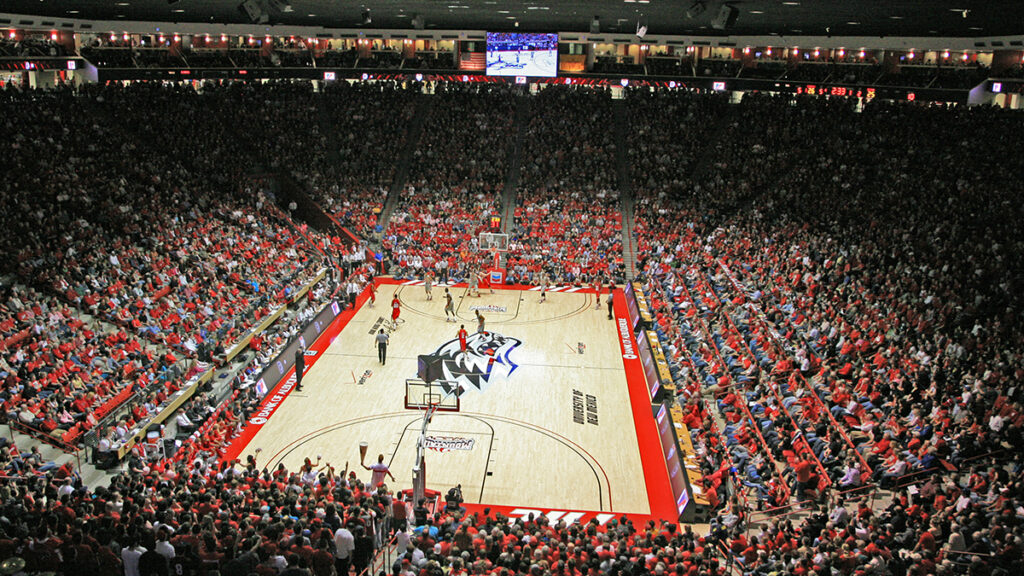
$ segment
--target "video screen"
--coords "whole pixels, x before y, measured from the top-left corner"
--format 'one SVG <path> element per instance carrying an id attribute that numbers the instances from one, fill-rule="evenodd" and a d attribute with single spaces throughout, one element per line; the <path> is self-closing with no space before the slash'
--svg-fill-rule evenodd
<path id="1" fill-rule="evenodd" d="M 633 285 L 629 284 L 624 291 L 626 304 L 628 309 L 631 328 L 635 331 L 640 320 L 640 316 L 639 307 L 638 307 Z"/>
<path id="2" fill-rule="evenodd" d="M 662 404 L 656 411 L 655 416 L 660 438 L 678 513 L 682 515 L 689 500 L 689 492 L 682 463 L 678 451 L 678 446 L 675 433 L 672 428 L 674 423 L 669 415 L 666 405 Z"/>
<path id="3" fill-rule="evenodd" d="M 539 33 L 487 33 L 486 60 L 486 74 L 502 76 L 557 77 L 558 63 L 558 35 Z"/>
<path id="4" fill-rule="evenodd" d="M 656 401 L 657 395 L 660 389 L 661 385 L 659 374 L 655 359 L 652 352 L 650 344 L 645 333 L 641 332 L 637 337 L 640 358 L 643 364 L 648 387 L 652 403 Z"/>

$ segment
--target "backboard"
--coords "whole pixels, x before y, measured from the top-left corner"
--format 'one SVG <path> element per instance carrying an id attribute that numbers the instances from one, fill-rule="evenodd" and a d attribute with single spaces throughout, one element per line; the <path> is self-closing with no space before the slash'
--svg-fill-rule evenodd
<path id="1" fill-rule="evenodd" d="M 488 251 L 495 250 L 499 252 L 508 252 L 509 240 L 508 234 L 482 232 L 479 236 L 478 245 L 481 251 Z"/>
<path id="2" fill-rule="evenodd" d="M 424 410 L 430 408 L 434 408 L 438 411 L 456 412 L 460 411 L 460 401 L 458 393 L 448 394 L 447 392 L 459 384 L 452 382 L 440 380 L 429 383 L 416 379 L 406 379 L 405 408 L 415 410 Z"/>

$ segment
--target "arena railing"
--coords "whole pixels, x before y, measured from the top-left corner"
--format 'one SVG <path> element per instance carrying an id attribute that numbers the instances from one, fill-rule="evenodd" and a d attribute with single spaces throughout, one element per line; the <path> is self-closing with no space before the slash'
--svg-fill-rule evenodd
<path id="1" fill-rule="evenodd" d="M 757 319 L 767 329 L 767 333 L 778 351 L 785 352 L 785 348 L 764 318 L 762 313 L 754 304 L 733 274 L 731 269 L 721 258 L 717 260 L 719 266 L 725 273 L 734 289 L 743 296 L 747 303 L 747 308 L 752 313 L 752 317 Z M 866 472 L 870 474 L 872 470 L 864 457 L 860 454 L 851 438 L 832 413 L 830 409 L 818 395 L 818 391 L 803 375 L 798 372 L 800 379 L 812 393 L 813 398 L 826 413 L 833 426 L 841 435 L 858 459 Z M 783 313 L 783 316 L 788 324 L 797 332 L 797 327 L 792 324 L 790 316 Z M 814 351 L 814 347 L 810 347 L 810 353 L 821 358 Z M 799 337 L 806 343 L 810 344 L 801 333 Z M 773 305 L 777 312 L 783 312 Z"/>
<path id="2" fill-rule="evenodd" d="M 794 509 L 798 506 L 810 503 L 813 504 L 816 501 L 809 499 L 790 503 L 784 505 L 757 511 L 752 511 L 749 524 L 755 523 L 754 516 L 761 515 L 765 516 L 760 520 L 766 520 L 770 518 L 779 518 L 802 512 L 807 512 L 807 510 L 802 509 Z M 783 510 L 788 510 L 788 512 L 775 513 Z"/>
<path id="3" fill-rule="evenodd" d="M 966 458 L 961 461 L 961 463 L 967 463 L 986 458 L 990 458 L 1003 453 L 1009 452 L 1009 450 L 1004 448 L 1004 449 L 995 450 L 987 453 Z"/>
<path id="4" fill-rule="evenodd" d="M 397 534 L 395 534 L 376 550 L 369 564 L 360 572 L 355 576 L 370 576 L 378 572 L 391 573 L 391 566 L 394 557 L 397 557 L 395 548 L 397 544 Z"/>
<path id="5" fill-rule="evenodd" d="M 859 460 L 866 474 L 870 474 L 872 469 L 857 448 L 850 436 L 818 394 L 818 390 L 798 371 L 799 377 L 811 392 L 815 402 L 823 409 L 828 419 Z M 773 331 L 761 312 L 735 279 L 729 266 L 720 258 L 718 264 L 726 274 L 735 290 L 742 295 L 748 305 L 748 310 L 752 312 L 752 317 L 757 319 L 766 329 L 778 352 L 785 353 L 785 349 Z M 786 322 L 797 331 L 797 327 L 793 325 L 789 315 L 782 314 Z M 821 357 L 814 353 L 812 346 L 810 355 Z M 774 309 L 779 312 L 778 307 L 773 304 Z M 800 339 L 804 339 L 802 334 Z"/>
<path id="6" fill-rule="evenodd" d="M 256 326 L 252 328 L 229 349 L 226 352 L 222 360 L 222 364 L 226 364 L 230 362 L 249 345 L 253 337 L 267 329 L 281 317 L 286 309 L 292 304 L 300 300 L 310 290 L 318 283 L 324 279 L 327 274 L 327 268 L 323 268 L 317 273 L 315 277 L 289 297 L 287 301 L 279 306 L 269 314 Z"/>
<path id="7" fill-rule="evenodd" d="M 778 384 L 774 380 L 773 375 L 769 375 L 765 380 L 769 388 L 775 397 L 779 407 L 786 413 L 795 430 L 799 431 L 799 436 L 807 452 L 813 459 L 822 477 L 826 482 L 826 487 L 831 485 L 832 481 L 826 469 L 814 451 L 806 437 L 807 430 L 800 425 L 789 409 L 784 406 L 783 396 L 780 392 Z M 724 311 L 723 315 L 731 328 L 743 344 L 743 348 L 753 363 L 757 365 L 757 358 L 743 334 L 734 323 L 728 311 Z M 816 394 L 810 394 L 816 398 Z"/>
<path id="8" fill-rule="evenodd" d="M 725 364 L 718 347 L 700 316 L 699 311 L 691 319 L 703 336 L 704 341 L 724 365 Z M 760 442 L 766 456 L 771 459 L 776 473 L 778 474 L 778 463 L 760 432 L 760 427 L 753 417 L 746 405 L 741 403 L 752 428 Z M 685 282 L 680 283 L 686 296 L 693 305 L 695 312 L 700 310 L 697 303 Z M 787 500 L 791 498 L 792 494 L 787 482 L 783 481 L 781 486 Z M 731 468 L 735 468 L 729 455 L 727 443 L 723 443 L 725 453 Z M 730 384 L 722 388 L 734 387 L 740 383 L 734 379 L 730 378 Z M 696 366 L 691 363 L 691 367 L 696 375 Z M 724 441 L 724 429 L 721 433 Z M 744 492 L 744 500 L 746 500 Z"/>
<path id="9" fill-rule="evenodd" d="M 12 442 L 13 440 L 13 431 L 17 430 L 39 440 L 56 448 L 67 454 L 71 454 L 76 458 L 76 462 L 79 469 L 81 468 L 81 450 L 80 448 L 57 439 L 51 436 L 42 430 L 14 419 L 10 421 L 9 429 L 12 431 Z"/>
<path id="10" fill-rule="evenodd" d="M 190 363 L 194 364 L 195 360 L 183 359 L 177 363 L 166 368 L 149 386 L 133 393 L 97 421 L 96 425 L 82 435 L 81 442 L 86 448 L 95 448 L 99 442 L 99 432 L 108 429 L 125 413 L 125 409 L 135 403 L 140 401 L 146 396 L 155 392 L 169 380 L 188 373 L 191 367 L 185 368 Z"/>
<path id="11" fill-rule="evenodd" d="M 705 338 L 705 342 L 714 353 L 723 367 L 729 372 L 728 366 L 718 346 L 700 315 L 698 302 L 694 297 L 686 281 L 679 282 L 686 296 L 698 312 L 692 317 L 703 333 Z M 739 402 L 742 410 L 760 442 L 766 456 L 771 459 L 776 472 L 778 474 L 778 463 L 772 450 L 763 437 L 760 424 L 753 417 L 746 402 Z M 788 500 L 794 496 L 784 478 L 781 484 Z M 730 374 L 729 378 L 735 384 L 739 383 Z"/>
<path id="12" fill-rule="evenodd" d="M 145 440 L 148 430 L 153 426 L 162 423 L 168 419 L 206 383 L 210 381 L 215 373 L 214 369 L 208 369 L 201 373 L 187 386 L 178 391 L 158 413 L 151 418 L 140 423 L 130 432 L 131 434 L 117 450 L 118 460 L 122 460 L 136 444 Z"/>
<path id="13" fill-rule="evenodd" d="M 948 470 L 945 465 L 940 464 L 927 469 L 915 471 L 896 478 L 896 484 L 892 490 L 898 490 L 919 483 L 928 479 L 930 474 L 944 470 Z M 963 459 L 960 464 L 964 464 L 987 458 L 991 458 L 1009 451 L 1005 449 L 1000 449 Z M 914 478 L 911 481 L 905 481 L 910 478 Z M 924 476 L 928 473 L 928 477 Z"/>

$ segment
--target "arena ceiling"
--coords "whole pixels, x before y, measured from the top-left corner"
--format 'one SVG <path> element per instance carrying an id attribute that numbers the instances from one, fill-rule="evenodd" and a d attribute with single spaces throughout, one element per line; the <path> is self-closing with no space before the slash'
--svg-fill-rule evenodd
<path id="1" fill-rule="evenodd" d="M 589 32 L 593 18 L 598 16 L 601 32 L 634 33 L 638 24 L 648 26 L 648 34 L 667 35 L 801 36 L 946 37 L 992 37 L 1024 34 L 1024 0 L 773 0 L 703 0 L 704 12 L 686 16 L 696 0 L 377 0 L 361 2 L 350 0 L 253 0 L 268 6 L 272 24 L 389 30 L 414 29 L 413 19 L 419 15 L 426 30 L 470 30 L 562 32 Z M 3 11 L 16 14 L 94 20 L 234 24 L 250 23 L 239 7 L 242 0 L 5 0 Z M 711 24 L 724 3 L 738 8 L 738 18 L 730 31 L 715 30 Z M 363 24 L 365 9 L 370 9 L 371 23 Z"/>

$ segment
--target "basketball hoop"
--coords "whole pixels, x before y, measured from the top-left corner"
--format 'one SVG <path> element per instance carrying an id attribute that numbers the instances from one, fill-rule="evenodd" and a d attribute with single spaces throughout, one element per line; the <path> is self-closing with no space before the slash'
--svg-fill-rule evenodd
<path id="1" fill-rule="evenodd" d="M 413 482 L 414 501 L 418 502 L 423 496 L 426 484 L 425 473 L 425 438 L 433 416 L 438 411 L 458 412 L 459 408 L 459 385 L 455 382 L 449 382 L 447 389 L 441 385 L 442 381 L 426 382 L 415 380 L 407 380 L 405 407 L 409 409 L 424 410 L 423 419 L 419 436 L 416 444 L 416 455 L 415 464 L 412 470 Z"/>
<path id="2" fill-rule="evenodd" d="M 415 409 L 422 410 L 425 420 L 425 424 L 430 425 L 432 422 L 433 415 L 440 409 L 440 400 L 431 399 L 427 401 L 423 407 L 419 408 L 412 408 Z"/>

